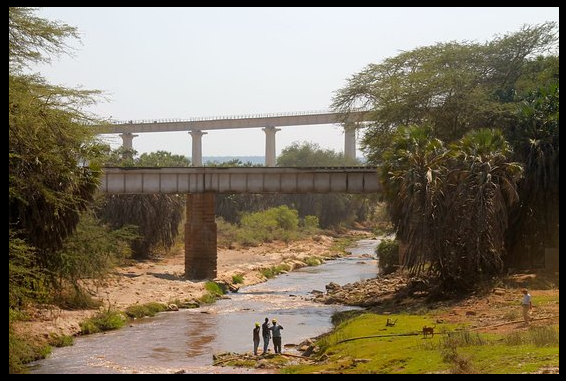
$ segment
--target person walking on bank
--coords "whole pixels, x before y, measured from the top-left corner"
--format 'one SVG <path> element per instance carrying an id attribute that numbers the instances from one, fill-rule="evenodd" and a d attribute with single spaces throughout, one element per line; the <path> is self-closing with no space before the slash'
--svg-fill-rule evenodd
<path id="1" fill-rule="evenodd" d="M 530 321 L 530 318 L 529 313 L 532 309 L 532 306 L 531 295 L 529 294 L 527 289 L 522 289 L 523 297 L 522 301 L 522 305 L 523 315 L 525 322 L 526 325 L 529 325 Z"/>
<path id="2" fill-rule="evenodd" d="M 281 341 L 282 343 L 281 334 L 281 330 L 283 330 L 282 326 L 277 324 L 277 322 L 274 318 L 272 321 L 273 326 L 269 329 L 273 332 L 272 333 L 274 348 L 275 353 L 281 353 Z"/>
<path id="3" fill-rule="evenodd" d="M 268 349 L 269 342 L 271 337 L 271 332 L 269 326 L 269 320 L 266 316 L 265 321 L 262 325 L 262 335 L 264 344 L 263 353 L 264 354 L 266 354 Z"/>
<path id="4" fill-rule="evenodd" d="M 253 335 L 254 351 L 254 355 L 257 355 L 257 350 L 259 346 L 260 340 L 260 325 L 257 321 L 255 324 L 255 328 L 253 330 Z"/>

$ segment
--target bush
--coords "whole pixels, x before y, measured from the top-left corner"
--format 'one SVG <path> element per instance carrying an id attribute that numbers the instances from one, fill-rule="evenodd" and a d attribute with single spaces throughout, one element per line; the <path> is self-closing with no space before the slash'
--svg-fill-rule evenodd
<path id="1" fill-rule="evenodd" d="M 286 206 L 280 206 L 278 207 L 269 209 L 263 212 L 259 212 L 250 214 L 246 214 L 241 218 L 240 227 L 236 234 L 237 239 L 241 244 L 249 246 L 255 246 L 262 242 L 270 242 L 277 239 L 281 239 L 287 242 L 296 238 L 295 232 L 298 230 L 298 211 L 290 209 Z"/>
<path id="2" fill-rule="evenodd" d="M 307 266 L 317 266 L 323 263 L 323 261 L 321 258 L 314 256 L 310 256 L 312 257 L 306 257 L 304 260 Z"/>
<path id="3" fill-rule="evenodd" d="M 305 230 L 309 231 L 313 231 L 318 229 L 319 227 L 319 219 L 317 216 L 309 215 L 304 217 L 304 226 Z"/>
<path id="4" fill-rule="evenodd" d="M 73 336 L 65 335 L 61 335 L 53 333 L 51 333 L 49 339 L 49 344 L 54 347 L 61 347 L 72 346 L 74 342 L 74 340 Z"/>
<path id="5" fill-rule="evenodd" d="M 217 298 L 217 296 L 216 294 L 206 293 L 197 300 L 202 304 L 211 304 L 215 302 Z"/>
<path id="6" fill-rule="evenodd" d="M 205 283 L 205 289 L 211 294 L 218 296 L 224 295 L 224 291 L 220 285 L 215 282 L 209 281 Z"/>
<path id="7" fill-rule="evenodd" d="M 269 279 L 274 277 L 284 272 L 290 271 L 291 270 L 291 266 L 287 264 L 283 264 L 279 265 L 268 268 L 261 269 L 260 272 L 264 276 Z"/>
<path id="8" fill-rule="evenodd" d="M 242 274 L 237 274 L 232 276 L 232 282 L 235 284 L 242 284 L 244 280 L 244 278 Z"/>
<path id="9" fill-rule="evenodd" d="M 163 304 L 154 302 L 149 302 L 151 303 L 133 305 L 128 307 L 125 312 L 128 317 L 133 318 L 151 317 L 155 315 L 156 313 L 164 311 L 167 309 L 167 306 Z"/>
<path id="10" fill-rule="evenodd" d="M 51 347 L 48 345 L 42 346 L 25 341 L 14 333 L 11 327 L 9 327 L 9 374 L 27 373 L 28 369 L 24 364 L 28 363 L 32 361 L 44 358 L 51 352 Z"/>
<path id="11" fill-rule="evenodd" d="M 112 310 L 107 310 L 96 315 L 80 323 L 81 333 L 86 334 L 99 333 L 97 332 L 112 330 L 120 328 L 124 326 L 126 319 L 124 315 L 121 312 Z"/>
<path id="12" fill-rule="evenodd" d="M 378 257 L 378 264 L 382 274 L 387 274 L 391 273 L 395 271 L 399 265 L 399 247 L 397 241 L 388 239 L 383 239 L 380 243 L 376 249 L 376 253 Z"/>

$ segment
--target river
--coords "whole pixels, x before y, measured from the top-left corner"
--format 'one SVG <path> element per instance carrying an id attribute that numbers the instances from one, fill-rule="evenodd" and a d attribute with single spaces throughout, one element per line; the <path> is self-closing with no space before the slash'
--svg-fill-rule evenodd
<path id="1" fill-rule="evenodd" d="M 348 250 L 352 255 L 314 267 L 307 267 L 285 274 L 261 284 L 245 287 L 212 305 L 201 308 L 162 313 L 152 318 L 140 319 L 124 329 L 76 338 L 74 346 L 62 348 L 55 348 L 49 358 L 30 364 L 30 372 L 40 374 L 63 373 L 171 373 L 181 370 L 187 373 L 258 373 L 256 370 L 235 369 L 228 367 L 212 367 L 212 354 L 227 351 L 244 352 L 253 350 L 252 331 L 255 322 L 263 323 L 265 317 L 277 320 L 284 328 L 282 342 L 297 344 L 307 338 L 316 336 L 331 329 L 330 317 L 335 312 L 352 308 L 341 306 L 316 304 L 310 301 L 312 290 L 325 291 L 325 285 L 333 281 L 341 285 L 374 277 L 377 271 L 374 249 L 380 240 L 361 240 Z M 283 352 L 292 350 L 284 347 Z"/>

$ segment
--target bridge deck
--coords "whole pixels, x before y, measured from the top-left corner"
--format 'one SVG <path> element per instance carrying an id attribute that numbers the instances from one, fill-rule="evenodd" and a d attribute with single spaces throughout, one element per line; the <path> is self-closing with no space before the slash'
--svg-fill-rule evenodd
<path id="1" fill-rule="evenodd" d="M 166 193 L 171 194 L 194 193 L 349 193 L 379 193 L 380 187 L 375 167 L 356 167 L 308 168 L 252 167 L 197 167 L 169 168 L 104 168 L 100 190 L 106 193 L 123 194 L 143 194 Z"/>
<path id="2" fill-rule="evenodd" d="M 267 127 L 297 126 L 304 125 L 331 124 L 347 122 L 359 122 L 369 120 L 370 114 L 365 111 L 353 111 L 347 114 L 336 112 L 292 113 L 284 114 L 249 116 L 241 116 L 179 120 L 145 120 L 139 121 L 119 122 L 102 126 L 93 126 L 95 133 L 131 133 L 206 130 L 233 129 Z"/>

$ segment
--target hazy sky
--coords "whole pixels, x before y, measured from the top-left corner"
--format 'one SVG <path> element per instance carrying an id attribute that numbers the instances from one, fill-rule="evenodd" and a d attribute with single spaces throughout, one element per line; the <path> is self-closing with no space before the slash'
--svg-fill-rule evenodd
<path id="1" fill-rule="evenodd" d="M 78 28 L 82 44 L 71 42 L 78 49 L 73 57 L 64 57 L 38 69 L 53 83 L 103 90 L 109 100 L 92 108 L 99 116 L 121 120 L 196 117 L 328 109 L 334 92 L 345 85 L 347 79 L 368 65 L 413 48 L 451 40 L 486 41 L 495 35 L 517 30 L 523 25 L 559 20 L 559 8 L 42 8 L 38 14 L 51 20 L 58 20 Z M 211 131 L 203 138 L 203 156 L 264 155 L 265 134 L 259 129 Z M 343 135 L 339 126 L 298 126 L 283 128 L 277 135 L 277 152 L 294 141 L 310 141 L 338 151 L 343 151 Z M 134 141 L 134 148 L 141 153 L 161 149 L 190 156 L 190 138 L 186 132 L 141 134 Z M 114 146 L 121 142 L 121 138 L 113 138 Z"/>

